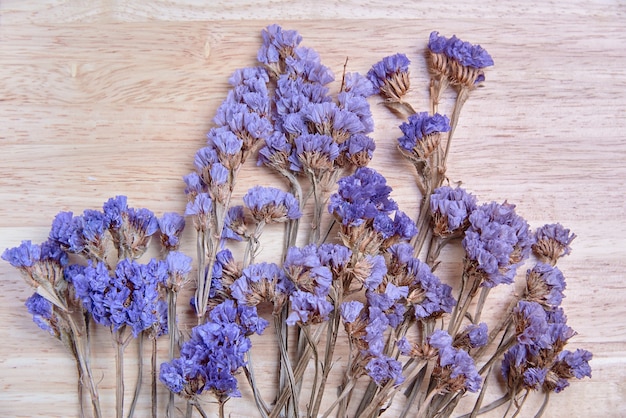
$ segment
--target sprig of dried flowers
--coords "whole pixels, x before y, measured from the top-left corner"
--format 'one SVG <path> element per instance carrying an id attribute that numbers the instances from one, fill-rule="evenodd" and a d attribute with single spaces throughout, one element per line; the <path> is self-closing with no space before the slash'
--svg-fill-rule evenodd
<path id="1" fill-rule="evenodd" d="M 38 292 L 25 303 L 35 322 L 65 344 L 77 362 L 82 415 L 82 386 L 87 386 L 96 418 L 101 416 L 97 387 L 89 366 L 89 320 L 109 327 L 117 348 L 117 417 L 123 416 L 123 353 L 130 340 L 148 335 L 153 342 L 153 368 L 158 336 L 169 333 L 169 361 L 160 366 L 160 380 L 171 392 L 166 416 L 174 417 L 176 394 L 187 400 L 186 417 L 196 411 L 205 416 L 200 400 L 205 391 L 216 397 L 222 417 L 229 398 L 241 396 L 237 377 L 242 371 L 250 385 L 260 416 L 377 416 L 383 413 L 401 389 L 407 396 L 400 416 L 448 417 L 466 392 L 481 392 L 470 415 L 474 417 L 506 403 L 516 416 L 531 391 L 542 391 L 546 399 L 538 415 L 544 412 L 550 393 L 565 389 L 572 378 L 591 376 L 589 351 L 563 349 L 574 334 L 560 305 L 566 280 L 555 263 L 569 252 L 574 235 L 559 224 L 546 225 L 533 232 L 511 203 L 483 203 L 460 187 L 450 187 L 445 165 L 463 104 L 485 79 L 484 69 L 494 64 L 490 55 L 480 46 L 431 33 L 427 56 L 430 75 L 430 112 L 417 113 L 404 98 L 410 87 L 409 59 L 400 53 L 376 62 L 366 76 L 344 73 L 339 93 L 333 97 L 328 86 L 335 78 L 314 50 L 301 46 L 301 35 L 273 24 L 262 31 L 263 42 L 258 54 L 259 66 L 235 71 L 229 81 L 232 87 L 217 113 L 206 145 L 195 154 L 195 171 L 184 177 L 188 202 L 184 215 L 192 217 L 197 236 L 197 290 L 192 302 L 199 322 L 183 342 L 176 324 L 176 297 L 191 271 L 191 259 L 177 251 L 184 218 L 168 213 L 158 220 L 149 210 L 128 208 L 125 197 L 110 198 L 101 211 L 87 210 L 79 217 L 64 211 L 55 218 L 49 240 L 39 246 L 26 241 L 2 254 Z M 400 211 L 383 176 L 367 166 L 374 152 L 374 124 L 367 97 L 380 94 L 388 108 L 406 120 L 400 126 L 399 153 L 414 165 L 421 202 L 416 221 Z M 250 336 L 263 333 L 270 323 L 256 311 L 260 304 L 270 305 L 278 350 L 277 391 L 270 403 L 261 393 L 255 381 Z M 492 287 L 512 283 L 532 252 L 539 261 L 526 273 L 526 291 L 512 300 L 504 318 L 490 330 L 479 319 Z M 283 177 L 290 191 L 258 186 L 247 191 L 240 206 L 231 204 L 237 176 L 245 161 L 256 154 L 259 163 Z M 455 290 L 435 276 L 442 248 L 460 244 L 464 248 L 463 271 Z M 282 264 L 255 262 L 265 226 L 281 223 L 285 229 Z M 506 383 L 506 395 L 486 406 L 481 406 L 490 371 L 499 360 Z M 159 232 L 164 256 L 144 264 L 137 263 L 154 234 Z M 450 118 L 438 113 L 441 93 L 450 86 L 458 93 Z M 332 368 L 341 383 L 334 401 L 323 403 Z M 348 360 L 338 369 L 334 346 L 341 337 L 349 344 Z M 299 223 L 308 206 L 313 219 L 304 239 Z M 243 254 L 232 254 L 229 241 L 245 241 Z M 304 375 L 312 383 L 308 393 L 303 393 Z M 82 260 L 69 264 L 68 253 L 81 256 Z"/>

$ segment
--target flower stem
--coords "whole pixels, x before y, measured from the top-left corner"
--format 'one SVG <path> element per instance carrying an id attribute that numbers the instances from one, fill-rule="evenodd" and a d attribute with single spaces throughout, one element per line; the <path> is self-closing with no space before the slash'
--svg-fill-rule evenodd
<path id="1" fill-rule="evenodd" d="M 123 418 L 124 388 L 124 373 L 123 354 L 124 350 L 123 339 L 123 327 L 114 332 L 114 339 L 116 347 L 116 418 Z"/>
<path id="2" fill-rule="evenodd" d="M 152 418 L 157 418 L 157 339 L 155 335 L 152 341 L 151 368 L 151 395 L 152 401 L 151 410 Z"/>
<path id="3" fill-rule="evenodd" d="M 141 392 L 143 372 L 143 346 L 145 335 L 142 330 L 138 338 L 138 355 L 137 362 L 138 360 L 137 381 L 136 386 L 132 402 L 128 414 L 128 418 L 132 418 L 138 401 L 140 392 Z"/>
<path id="4" fill-rule="evenodd" d="M 176 319 L 176 312 L 177 292 L 172 289 L 168 289 L 167 292 L 168 314 L 168 330 L 169 342 L 168 361 L 172 361 L 174 357 L 176 349 L 178 345 L 178 331 Z M 174 393 L 168 390 L 169 394 L 166 413 L 167 418 L 174 418 L 174 410 L 175 402 Z M 156 343 L 156 337 L 155 339 L 155 345 Z"/>

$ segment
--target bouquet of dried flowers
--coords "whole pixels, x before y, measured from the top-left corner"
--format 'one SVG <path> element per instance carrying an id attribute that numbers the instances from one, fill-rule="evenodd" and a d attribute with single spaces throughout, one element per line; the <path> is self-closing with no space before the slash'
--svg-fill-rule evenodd
<path id="1" fill-rule="evenodd" d="M 167 417 L 175 416 L 177 396 L 185 400 L 185 416 L 207 415 L 201 402 L 207 391 L 217 400 L 219 416 L 225 416 L 226 401 L 241 396 L 240 385 L 246 379 L 261 417 L 334 416 L 374 417 L 383 414 L 393 401 L 402 403 L 400 416 L 449 417 L 466 392 L 478 393 L 470 417 L 506 405 L 505 415 L 518 415 L 530 392 L 542 392 L 545 400 L 537 416 L 544 412 L 550 395 L 566 388 L 572 378 L 591 376 L 589 351 L 563 349 L 574 334 L 560 305 L 566 281 L 556 262 L 569 253 L 574 234 L 556 222 L 533 230 L 510 203 L 482 203 L 447 177 L 447 160 L 463 104 L 485 80 L 484 69 L 494 64 L 490 55 L 478 45 L 431 33 L 426 54 L 430 73 L 430 111 L 417 113 L 405 97 L 410 87 L 409 58 L 400 53 L 381 59 L 365 75 L 343 72 L 338 94 L 330 93 L 335 76 L 315 51 L 302 45 L 299 33 L 272 25 L 263 30 L 257 66 L 236 70 L 228 81 L 232 87 L 216 114 L 206 145 L 195 153 L 195 171 L 184 177 L 188 203 L 184 215 L 192 219 L 197 239 L 194 308 L 198 323 L 187 336 L 177 330 L 177 296 L 192 272 L 192 259 L 178 251 L 184 216 L 168 212 L 158 219 L 150 210 L 129 208 L 124 195 L 106 201 L 101 211 L 87 209 L 81 216 L 61 211 L 54 220 L 48 241 L 38 245 L 26 241 L 2 254 L 37 291 L 25 304 L 39 326 L 64 343 L 77 362 L 81 416 L 83 386 L 89 390 L 94 417 L 101 417 L 97 385 L 90 368 L 89 329 L 93 322 L 109 327 L 116 350 L 117 391 L 116 417 L 124 416 L 124 350 L 131 340 L 153 342 L 152 370 L 157 373 L 157 338 L 168 333 L 168 361 L 159 365 L 160 382 L 168 388 Z M 383 175 L 367 166 L 375 151 L 374 124 L 368 98 L 377 94 L 400 120 L 397 151 L 413 165 L 421 200 L 415 219 L 400 210 Z M 273 326 L 276 346 L 276 389 L 269 399 L 255 379 L 251 341 Z M 525 274 L 525 291 L 512 298 L 503 318 L 488 325 L 480 319 L 492 288 L 513 283 L 522 265 L 533 256 L 535 263 Z M 244 195 L 241 203 L 232 201 L 238 175 L 248 158 L 281 177 L 287 190 L 256 185 Z M 280 263 L 257 261 L 264 230 L 282 224 L 284 235 Z M 461 277 L 437 277 L 441 251 L 450 245 L 463 247 Z M 500 367 L 505 384 L 503 397 L 482 406 L 493 367 Z M 161 255 L 145 264 L 139 262 L 153 236 L 160 236 Z M 443 91 L 454 89 L 457 98 L 449 117 L 438 112 Z M 132 416 L 140 392 L 143 361 L 140 357 L 137 388 L 127 416 Z M 152 379 L 153 416 L 157 416 L 156 383 Z M 336 345 L 347 346 L 347 358 L 336 358 Z M 266 319 L 258 308 L 268 307 Z M 340 384 L 331 391 L 330 381 Z"/>

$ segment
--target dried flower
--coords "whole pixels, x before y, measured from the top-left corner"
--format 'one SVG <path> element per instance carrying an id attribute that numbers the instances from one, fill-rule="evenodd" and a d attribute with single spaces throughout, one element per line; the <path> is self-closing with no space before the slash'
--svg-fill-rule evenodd
<path id="1" fill-rule="evenodd" d="M 299 209 L 299 203 L 293 195 L 276 188 L 270 187 L 255 186 L 249 190 L 243 198 L 245 204 L 252 214 L 252 216 L 257 222 L 274 223 L 285 222 L 291 219 L 297 219 L 301 217 L 301 213 Z"/>
<path id="2" fill-rule="evenodd" d="M 572 251 L 570 245 L 576 236 L 557 222 L 556 224 L 547 224 L 537 229 L 535 233 L 536 237 L 536 241 L 532 247 L 533 252 L 543 261 L 555 265 L 559 258 L 569 254 Z"/>
<path id="3" fill-rule="evenodd" d="M 184 217 L 177 213 L 173 212 L 163 213 L 163 216 L 157 220 L 161 235 L 161 243 L 167 251 L 175 251 L 178 249 L 180 242 L 180 236 L 185 226 L 185 222 Z"/>
<path id="4" fill-rule="evenodd" d="M 392 101 L 401 102 L 403 97 L 409 89 L 410 85 L 409 70 L 410 61 L 405 54 L 398 53 L 394 55 L 385 57 L 385 58 L 372 66 L 367 74 L 367 78 L 371 81 L 374 86 L 385 99 Z"/>

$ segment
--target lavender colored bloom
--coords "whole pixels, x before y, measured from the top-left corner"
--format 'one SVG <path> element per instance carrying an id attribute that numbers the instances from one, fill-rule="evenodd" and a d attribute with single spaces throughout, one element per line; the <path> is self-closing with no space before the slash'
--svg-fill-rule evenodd
<path id="1" fill-rule="evenodd" d="M 279 25 L 273 24 L 265 28 L 261 33 L 263 40 L 262 45 L 258 52 L 257 57 L 258 61 L 265 64 L 271 64 L 276 63 L 288 56 L 292 54 L 294 49 L 298 46 L 302 39 L 296 30 L 283 30 Z"/>
<path id="2" fill-rule="evenodd" d="M 208 193 L 200 193 L 195 197 L 193 201 L 188 202 L 186 208 L 185 212 L 185 216 L 200 215 L 207 215 L 211 213 L 212 207 L 212 200 Z"/>
<path id="3" fill-rule="evenodd" d="M 208 142 L 209 146 L 214 148 L 217 152 L 219 160 L 223 161 L 233 155 L 238 154 L 241 150 L 244 142 L 226 127 L 222 126 L 220 127 L 212 128 L 207 135 Z"/>
<path id="4" fill-rule="evenodd" d="M 187 275 L 191 272 L 192 266 L 192 258 L 178 251 L 170 251 L 165 260 L 166 265 L 169 278 L 168 285 L 172 286 L 177 291 L 187 280 Z"/>
<path id="5" fill-rule="evenodd" d="M 302 248 L 294 247 L 289 248 L 283 265 L 289 279 L 301 290 L 313 293 L 321 297 L 325 297 L 328 293 L 333 279 L 333 274 L 331 270 L 328 266 L 322 264 L 322 259 L 328 260 L 328 252 L 326 247 L 318 247 L 314 244 L 310 244 Z"/>
<path id="6" fill-rule="evenodd" d="M 447 346 L 451 346 L 453 341 L 452 337 L 444 330 L 435 330 L 428 339 L 429 345 L 433 347 L 438 349 L 442 349 Z"/>
<path id="7" fill-rule="evenodd" d="M 209 314 L 210 321 L 214 323 L 227 325 L 232 323 L 236 323 L 240 325 L 242 330 L 247 336 L 256 333 L 260 336 L 269 324 L 266 320 L 258 316 L 257 310 L 255 306 L 242 305 L 236 304 L 232 299 L 227 299 L 211 310 Z"/>
<path id="8" fill-rule="evenodd" d="M 360 154 L 367 158 L 361 158 L 365 161 L 361 164 L 354 164 L 357 165 L 362 166 L 369 162 L 373 156 L 373 152 L 375 151 L 376 147 L 374 140 L 368 136 L 361 134 L 352 135 L 342 146 L 341 151 L 345 154 L 348 159 L 357 158 Z"/>
<path id="9" fill-rule="evenodd" d="M 348 247 L 338 244 L 326 243 L 319 246 L 317 250 L 321 265 L 326 265 L 335 271 L 342 269 L 349 263 L 352 255 L 352 251 Z"/>
<path id="10" fill-rule="evenodd" d="M 49 239 L 53 240 L 61 245 L 69 251 L 74 253 L 78 253 L 82 252 L 84 245 L 80 231 L 82 226 L 82 222 L 80 218 L 74 217 L 72 212 L 59 212 L 53 220 L 51 230 L 49 234 Z"/>
<path id="11" fill-rule="evenodd" d="M 25 305 L 28 311 L 33 317 L 33 322 L 40 328 L 54 336 L 57 332 L 51 325 L 51 321 L 53 318 L 53 307 L 52 303 L 43 297 L 36 293 L 35 293 L 25 301 Z"/>
<path id="12" fill-rule="evenodd" d="M 229 179 L 230 172 L 223 164 L 219 163 L 214 163 L 209 170 L 209 174 L 210 178 L 209 182 L 213 185 L 219 186 L 227 183 Z"/>
<path id="13" fill-rule="evenodd" d="M 467 254 L 467 258 L 473 262 L 478 270 L 484 273 L 484 279 L 481 285 L 487 287 L 493 287 L 501 283 L 512 284 L 518 266 L 528 257 L 533 240 L 532 236 L 529 232 L 529 227 L 526 221 L 515 213 L 515 205 L 506 203 L 502 204 L 494 202 L 480 206 L 472 212 L 469 218 L 470 226 L 466 232 L 463 244 Z"/>
<path id="14" fill-rule="evenodd" d="M 334 74 L 329 68 L 321 64 L 319 55 L 313 49 L 304 47 L 299 47 L 294 50 L 293 56 L 287 56 L 285 59 L 286 69 L 288 74 L 293 77 L 298 77 L 302 78 L 310 83 L 324 85 L 334 81 Z"/>
<path id="15" fill-rule="evenodd" d="M 535 367 L 531 367 L 526 370 L 523 374 L 523 382 L 526 387 L 537 390 L 541 389 L 543 385 L 549 370 L 544 368 Z"/>
<path id="16" fill-rule="evenodd" d="M 365 279 L 364 284 L 365 288 L 371 291 L 375 291 L 382 282 L 384 277 L 387 272 L 387 266 L 384 257 L 381 255 L 366 255 L 365 259 L 369 268 L 369 273 Z"/>
<path id="17" fill-rule="evenodd" d="M 171 391 L 190 398 L 205 391 L 211 391 L 216 397 L 221 398 L 226 396 L 233 397 L 241 396 L 234 374 L 245 365 L 245 354 L 250 350 L 251 344 L 242 327 L 236 323 L 226 321 L 218 323 L 210 322 L 195 327 L 192 331 L 191 338 L 183 344 L 180 353 L 180 357 L 161 365 L 160 379 Z"/>
<path id="18" fill-rule="evenodd" d="M 562 273 L 559 269 L 548 264 L 541 263 L 537 263 L 532 269 L 527 271 L 526 299 L 540 303 L 549 308 L 553 308 L 560 305 L 564 296 L 563 292 L 566 286 L 566 282 Z"/>
<path id="19" fill-rule="evenodd" d="M 242 205 L 236 205 L 229 208 L 224 221 L 224 227 L 222 233 L 222 240 L 229 239 L 237 241 L 241 241 L 246 232 L 245 217 L 243 207 Z"/>
<path id="20" fill-rule="evenodd" d="M 206 185 L 203 181 L 200 176 L 197 172 L 193 172 L 183 177 L 183 179 L 186 185 L 185 194 L 194 196 L 201 193 L 206 192 Z"/>
<path id="21" fill-rule="evenodd" d="M 513 313 L 515 318 L 517 333 L 517 339 L 520 344 L 540 348 L 547 348 L 550 344 L 548 332 L 549 329 L 548 325 L 546 312 L 541 305 L 535 302 L 519 301 Z"/>
<path id="22" fill-rule="evenodd" d="M 180 236 L 185 226 L 185 222 L 184 217 L 177 213 L 173 212 L 165 212 L 162 217 L 157 219 L 161 235 L 161 242 L 166 249 L 171 250 L 176 250 L 180 244 Z"/>
<path id="23" fill-rule="evenodd" d="M 449 313 L 456 304 L 456 300 L 452 296 L 452 288 L 439 280 L 432 272 L 429 266 L 418 259 L 414 258 L 407 263 L 407 271 L 413 276 L 414 280 L 410 287 L 410 293 L 409 302 L 413 304 L 415 315 L 417 319 L 432 318 L 436 318 L 445 313 Z"/>
<path id="24" fill-rule="evenodd" d="M 452 235 L 466 229 L 469 225 L 469 216 L 476 208 L 476 197 L 459 187 L 454 188 L 447 186 L 443 186 L 435 189 L 430 198 L 430 209 L 433 217 L 434 229 L 434 233 L 443 237 Z"/>
<path id="25" fill-rule="evenodd" d="M 431 116 L 426 111 L 409 116 L 408 121 L 401 124 L 400 128 L 404 135 L 398 139 L 399 146 L 406 151 L 411 151 L 420 143 L 430 135 L 442 132 L 448 132 L 450 129 L 450 123 L 448 117 L 437 113 Z M 429 154 L 424 156 L 427 158 Z"/>
<path id="26" fill-rule="evenodd" d="M 280 222 L 300 218 L 301 214 L 298 201 L 292 194 L 273 187 L 269 187 L 255 186 L 249 190 L 243 198 L 244 203 L 251 212 L 254 219 L 258 222 L 263 221 L 267 223 Z"/>
<path id="27" fill-rule="evenodd" d="M 340 309 L 340 313 L 342 318 L 345 323 L 351 323 L 357 320 L 363 310 L 364 306 L 362 302 L 354 300 L 355 301 L 342 302 Z"/>
<path id="28" fill-rule="evenodd" d="M 366 333 L 363 338 L 367 345 L 367 354 L 374 356 L 382 355 L 385 345 L 385 332 L 389 325 L 389 320 L 387 316 L 379 307 L 373 306 L 369 306 L 368 311 L 368 317 L 367 324 L 365 329 Z"/>
<path id="29" fill-rule="evenodd" d="M 329 212 L 334 214 L 345 225 L 357 226 L 363 223 L 367 219 L 372 220 L 378 216 L 380 212 L 387 213 L 397 209 L 397 204 L 388 197 L 392 189 L 388 186 L 387 187 L 385 178 L 374 170 L 367 167 L 361 167 L 356 170 L 354 174 L 343 178 L 338 181 L 338 192 L 330 196 Z"/>
<path id="30" fill-rule="evenodd" d="M 371 358 L 365 368 L 366 372 L 374 381 L 377 385 L 381 386 L 385 384 L 389 381 L 393 381 L 395 385 L 399 385 L 404 381 L 404 377 L 402 375 L 402 363 L 392 358 L 382 355 Z"/>
<path id="31" fill-rule="evenodd" d="M 578 349 L 573 352 L 566 350 L 562 351 L 557 358 L 557 362 L 561 362 L 569 367 L 569 374 L 577 379 L 581 379 L 584 377 L 591 377 L 591 369 L 589 362 L 592 358 L 592 353 L 586 350 Z"/>
<path id="32" fill-rule="evenodd" d="M 273 304 L 276 309 L 280 309 L 286 301 L 288 296 L 293 292 L 294 288 L 292 283 L 288 281 L 282 269 L 274 263 L 258 263 L 250 265 L 243 270 L 240 277 L 234 281 L 230 287 L 232 297 L 237 301 L 239 305 L 246 305 L 255 306 L 263 301 L 267 301 Z"/>
<path id="33" fill-rule="evenodd" d="M 141 208 L 137 209 L 133 208 L 128 208 L 128 222 L 132 232 L 140 236 L 150 236 L 157 232 L 159 227 L 157 219 L 153 212 L 145 208 Z"/>
<path id="34" fill-rule="evenodd" d="M 570 253 L 571 249 L 570 244 L 575 238 L 577 236 L 569 231 L 571 230 L 564 228 L 561 224 L 557 223 L 555 224 L 547 224 L 537 229 L 535 233 L 536 241 L 533 245 L 533 251 L 541 258 L 549 260 L 552 264 L 556 263 L 557 259 Z"/>
<path id="35" fill-rule="evenodd" d="M 488 328 L 486 323 L 482 322 L 479 325 L 471 324 L 467 326 L 464 332 L 468 335 L 471 347 L 476 348 L 481 347 L 487 344 L 488 340 Z"/>
<path id="36" fill-rule="evenodd" d="M 373 84 L 374 88 L 378 90 L 386 84 L 387 80 L 401 73 L 408 73 L 408 69 L 410 62 L 406 55 L 399 53 L 394 55 L 385 57 L 380 61 L 372 66 L 372 68 L 367 72 L 367 77 L 371 82 Z"/>
<path id="37" fill-rule="evenodd" d="M 333 305 L 325 299 L 327 297 L 299 290 L 295 290 L 289 297 L 291 304 L 291 312 L 286 320 L 287 325 L 292 326 L 298 323 L 305 324 L 318 323 L 328 320 L 328 315 L 333 311 Z"/>
<path id="38" fill-rule="evenodd" d="M 434 53 L 443 53 L 449 58 L 459 62 L 461 65 L 478 69 L 494 65 L 492 57 L 479 45 L 475 45 L 461 40 L 454 35 L 448 39 L 442 36 L 437 32 L 431 32 L 428 47 Z"/>
<path id="39" fill-rule="evenodd" d="M 407 356 L 411 355 L 411 354 L 413 350 L 413 346 L 408 340 L 406 337 L 402 337 L 396 344 L 400 353 Z"/>
<path id="40" fill-rule="evenodd" d="M 269 137 L 265 140 L 265 144 L 259 151 L 257 165 L 263 165 L 276 167 L 281 169 L 285 169 L 288 167 L 287 160 L 292 151 L 292 147 L 283 133 L 276 131 Z"/>
<path id="41" fill-rule="evenodd" d="M 103 204 L 103 210 L 106 223 L 110 229 L 119 229 L 123 224 L 123 215 L 128 212 L 127 197 L 122 195 L 111 198 Z"/>
<path id="42" fill-rule="evenodd" d="M 22 268 L 32 267 L 41 257 L 41 246 L 34 244 L 29 240 L 24 240 L 18 247 L 8 248 L 2 253 L 2 259 L 10 263 L 13 267 Z"/>
<path id="43" fill-rule="evenodd" d="M 295 148 L 289 157 L 290 167 L 291 171 L 302 171 L 309 169 L 317 172 L 331 170 L 334 162 L 339 155 L 339 146 L 330 136 L 317 134 L 306 134 L 295 138 L 294 142 Z"/>
<path id="44" fill-rule="evenodd" d="M 408 243 L 401 243 L 403 242 L 392 245 L 388 250 L 392 257 L 392 264 L 398 265 L 402 265 L 407 264 L 411 260 L 413 260 L 413 255 L 414 249 L 412 245 Z"/>
<path id="45" fill-rule="evenodd" d="M 452 347 L 452 337 L 446 332 L 441 330 L 437 330 L 429 337 L 429 344 L 433 347 L 438 349 L 440 370 L 437 371 L 439 380 L 448 382 L 451 390 L 468 390 L 472 392 L 477 392 L 480 388 L 482 381 L 471 356 L 464 350 Z"/>

